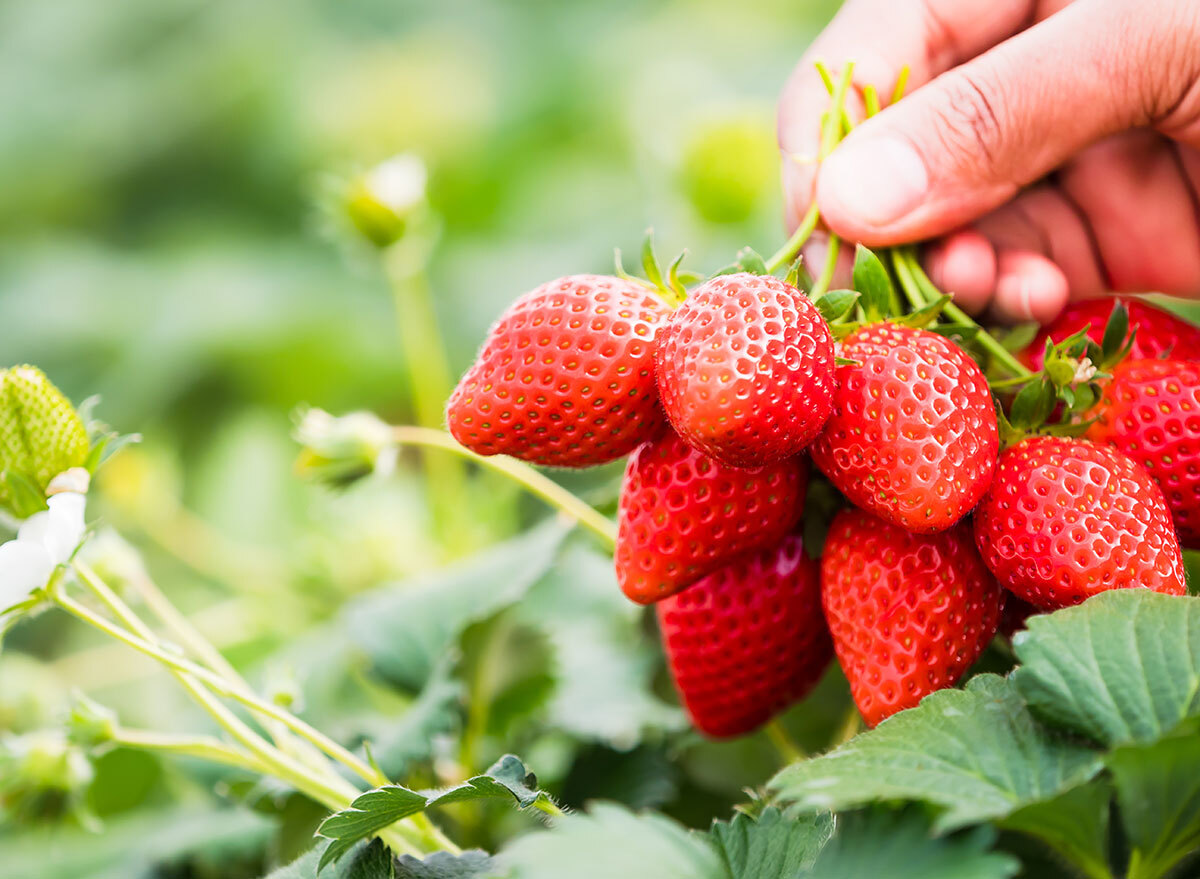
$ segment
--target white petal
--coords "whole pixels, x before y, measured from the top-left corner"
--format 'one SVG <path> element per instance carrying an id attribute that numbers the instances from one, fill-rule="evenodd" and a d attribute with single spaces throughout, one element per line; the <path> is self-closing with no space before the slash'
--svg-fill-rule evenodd
<path id="1" fill-rule="evenodd" d="M 43 539 L 44 544 L 50 556 L 56 564 L 67 561 L 82 539 L 85 531 L 85 519 L 86 495 L 71 492 L 56 494 L 48 500 L 49 512 L 49 525 Z"/>
<path id="2" fill-rule="evenodd" d="M 19 527 L 17 537 L 19 541 L 41 544 L 45 542 L 46 535 L 50 527 L 50 514 L 48 510 L 44 510 L 29 516 Z"/>
<path id="3" fill-rule="evenodd" d="M 44 546 L 36 541 L 13 540 L 0 545 L 0 611 L 27 599 L 32 591 L 46 584 L 55 566 Z"/>

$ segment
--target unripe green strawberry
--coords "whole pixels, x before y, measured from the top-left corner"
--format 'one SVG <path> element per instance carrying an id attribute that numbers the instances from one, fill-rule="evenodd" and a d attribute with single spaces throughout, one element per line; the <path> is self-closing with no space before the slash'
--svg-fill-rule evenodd
<path id="1" fill-rule="evenodd" d="M 30 366 L 15 366 L 0 372 L 0 474 L 24 479 L 43 492 L 53 477 L 66 470 L 85 465 L 90 448 L 86 427 L 70 402 L 48 379 L 41 370 Z M 0 506 L 11 507 L 18 501 L 7 478 L 0 480 Z"/>

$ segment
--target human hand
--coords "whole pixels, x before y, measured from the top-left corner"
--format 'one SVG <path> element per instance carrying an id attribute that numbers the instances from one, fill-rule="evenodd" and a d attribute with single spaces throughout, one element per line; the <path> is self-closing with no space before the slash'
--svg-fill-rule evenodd
<path id="1" fill-rule="evenodd" d="M 1184 0 L 849 0 L 801 60 L 782 93 L 778 124 L 789 225 L 794 226 L 815 195 L 824 222 L 841 237 L 873 246 L 936 238 L 924 255 L 931 277 L 969 312 L 989 310 L 998 320 L 1051 320 L 1070 299 L 1115 289 L 1200 296 L 1200 2 Z M 905 65 L 910 66 L 909 97 L 856 127 L 818 169 L 816 161 L 821 116 L 829 97 L 813 65 L 820 58 L 834 65 L 853 59 L 855 86 L 873 85 L 886 97 Z M 852 88 L 846 102 L 851 115 L 864 116 L 861 92 Z"/>

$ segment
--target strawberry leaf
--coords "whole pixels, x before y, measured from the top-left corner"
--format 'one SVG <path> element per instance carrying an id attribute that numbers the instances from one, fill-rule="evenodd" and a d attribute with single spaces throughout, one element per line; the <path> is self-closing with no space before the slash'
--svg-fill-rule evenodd
<path id="1" fill-rule="evenodd" d="M 1002 829 L 1018 832 L 1039 840 L 1061 857 L 1082 868 L 1087 876 L 1108 877 L 1109 819 L 1112 791 L 1107 779 L 1098 778 L 1082 786 L 1069 790 L 1057 797 L 1023 807 L 998 823 Z"/>
<path id="2" fill-rule="evenodd" d="M 1013 856 L 991 850 L 996 838 L 995 830 L 984 825 L 950 836 L 937 838 L 931 835 L 927 821 L 913 809 L 900 812 L 873 810 L 838 818 L 838 831 L 828 846 L 821 852 L 812 868 L 793 874 L 798 879 L 845 879 L 849 877 L 886 877 L 890 879 L 1006 879 L 1017 874 L 1021 865 Z"/>
<path id="3" fill-rule="evenodd" d="M 964 690 L 942 690 L 928 696 L 917 707 L 902 712 L 824 756 L 797 763 L 781 771 L 769 784 L 780 800 L 804 810 L 845 809 L 887 799 L 924 801 L 940 809 L 934 828 L 945 831 L 984 820 L 1005 817 L 1023 806 L 1054 796 L 1091 778 L 1100 768 L 1100 756 L 1092 750 L 1050 735 L 1036 724 L 1010 681 L 993 675 L 973 677 Z"/>
<path id="4" fill-rule="evenodd" d="M 670 818 L 652 814 L 638 815 L 614 804 L 597 803 L 585 814 L 568 814 L 558 821 L 552 829 L 528 834 L 518 839 L 496 858 L 511 879 L 611 879 L 618 877 L 654 877 L 658 879 L 731 879 L 720 854 L 705 836 L 690 831 Z"/>
<path id="5" fill-rule="evenodd" d="M 472 879 L 495 876 L 493 858 L 482 850 L 474 849 L 455 855 L 445 852 L 437 852 L 423 859 L 418 859 L 408 855 L 400 857 L 395 864 L 395 879 Z"/>
<path id="6" fill-rule="evenodd" d="M 768 808 L 756 819 L 744 813 L 737 813 L 730 822 L 714 822 L 709 834 L 721 854 L 730 875 L 739 879 L 769 879 L 806 875 L 822 849 L 832 836 L 835 825 L 832 815 L 824 814 L 788 819 L 777 808 Z"/>
<path id="7" fill-rule="evenodd" d="M 861 295 L 857 291 L 846 289 L 830 290 L 814 302 L 827 323 L 833 323 L 846 316 L 855 305 Z"/>
<path id="8" fill-rule="evenodd" d="M 1022 666 L 1014 673 L 1014 683 L 1034 713 L 1048 723 L 1083 735 L 1105 746 L 1154 741 L 1175 730 L 1183 722 L 1200 715 L 1200 599 L 1160 594 L 1141 589 L 1117 589 L 1097 595 L 1080 606 L 1029 619 L 1027 630 L 1014 638 L 1014 648 Z"/>
<path id="9" fill-rule="evenodd" d="M 1127 307 L 1118 299 L 1114 304 L 1112 311 L 1106 324 L 1102 338 L 1101 347 L 1103 362 L 1107 364 L 1114 362 L 1112 358 L 1116 356 L 1124 344 L 1129 331 L 1129 315 Z"/>
<path id="10" fill-rule="evenodd" d="M 762 275 L 768 273 L 763 257 L 750 247 L 744 247 L 737 255 L 737 264 L 741 271 L 753 274 Z"/>
<path id="11" fill-rule="evenodd" d="M 523 763 L 514 755 L 505 755 L 485 773 L 446 790 L 423 792 L 414 791 L 399 785 L 385 785 L 366 792 L 354 799 L 350 806 L 331 815 L 321 823 L 317 834 L 332 841 L 321 856 L 318 869 L 335 862 L 358 842 L 401 820 L 431 807 L 484 799 L 512 800 L 518 809 L 543 808 L 551 803 L 549 795 L 538 789 L 536 776 L 527 771 Z"/>
<path id="12" fill-rule="evenodd" d="M 862 295 L 862 305 L 869 320 L 876 320 L 898 312 L 896 293 L 889 274 L 879 259 L 872 251 L 860 244 L 857 246 L 853 271 L 854 286 Z"/>
<path id="13" fill-rule="evenodd" d="M 1180 861 L 1200 848 L 1200 739 L 1193 735 L 1166 739 L 1150 747 L 1122 747 L 1109 757 L 1108 764 L 1116 791 L 1121 820 L 1131 851 L 1128 876 L 1167 876 Z"/>

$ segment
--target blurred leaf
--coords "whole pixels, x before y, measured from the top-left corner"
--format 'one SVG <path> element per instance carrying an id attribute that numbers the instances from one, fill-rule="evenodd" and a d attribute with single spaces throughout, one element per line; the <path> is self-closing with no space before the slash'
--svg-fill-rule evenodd
<path id="1" fill-rule="evenodd" d="M 1115 589 L 1096 596 L 1078 606 L 1031 618 L 1026 631 L 1014 637 L 1014 647 L 1021 666 L 1014 674 L 1014 683 L 1036 715 L 1053 725 L 1076 732 L 1104 745 L 1153 741 L 1174 730 L 1183 720 L 1200 715 L 1200 599 L 1165 595 L 1142 589 Z"/>
<path id="2" fill-rule="evenodd" d="M 583 749 L 577 754 L 562 785 L 561 800 L 564 805 L 581 809 L 589 800 L 610 800 L 635 809 L 659 807 L 677 794 L 680 770 L 672 756 L 660 745 L 642 744 L 628 751 L 622 751 L 600 744 Z"/>
<path id="3" fill-rule="evenodd" d="M 408 855 L 400 857 L 396 864 L 395 879 L 468 879 L 493 875 L 494 860 L 485 852 L 478 850 L 468 850 L 457 856 L 446 852 L 438 852 L 420 860 Z"/>
<path id="4" fill-rule="evenodd" d="M 428 759 L 431 755 L 435 740 L 438 736 L 449 734 L 458 726 L 462 693 L 462 685 L 449 677 L 445 662 L 435 670 L 414 702 L 397 718 L 380 722 L 380 731 L 370 738 L 373 754 L 388 776 L 394 778 L 407 776 L 411 763 Z"/>
<path id="5" fill-rule="evenodd" d="M 418 690 L 428 681 L 438 660 L 467 626 L 520 599 L 551 563 L 566 530 L 561 523 L 551 522 L 453 567 L 400 584 L 387 586 L 354 600 L 341 614 L 348 630 L 386 678 L 407 689 Z"/>
<path id="6" fill-rule="evenodd" d="M 899 813 L 874 810 L 869 812 L 839 817 L 837 834 L 822 851 L 811 869 L 797 874 L 797 879 L 846 879 L 852 877 L 885 877 L 889 879 L 1006 879 L 1017 874 L 1021 864 L 1012 856 L 990 850 L 995 840 L 995 831 L 985 825 L 950 836 L 934 838 L 920 813 L 909 810 Z"/>
<path id="7" fill-rule="evenodd" d="M 690 832 L 669 818 L 653 814 L 637 815 L 615 804 L 595 803 L 587 813 L 569 814 L 558 820 L 550 830 L 531 833 L 519 838 L 497 856 L 498 864 L 508 868 L 513 879 L 647 879 L 730 879 L 720 855 L 703 836 Z"/>
<path id="8" fill-rule="evenodd" d="M 1097 879 L 1109 879 L 1108 865 L 1109 819 L 1112 790 L 1107 780 L 1098 779 L 1068 791 L 1057 797 L 1028 805 L 998 822 L 1002 828 L 1021 832 L 1042 841 L 1059 855 Z"/>
<path id="9" fill-rule="evenodd" d="M 548 724 L 584 739 L 604 741 L 626 750 L 633 746 L 647 729 L 682 729 L 685 722 L 681 711 L 664 703 L 652 690 L 653 675 L 662 659 L 642 630 L 643 610 L 626 599 L 618 587 L 610 558 L 597 552 L 589 542 L 573 538 L 516 610 L 517 618 L 543 632 L 553 651 L 552 671 L 557 682 L 548 709 Z"/>
<path id="10" fill-rule="evenodd" d="M 361 842 L 351 848 L 348 855 L 332 866 L 321 866 L 322 846 L 317 846 L 291 863 L 272 872 L 263 879 L 330 879 L 392 879 L 397 875 L 393 855 L 378 839 L 369 843 Z"/>
<path id="11" fill-rule="evenodd" d="M 725 862 L 729 875 L 738 879 L 774 879 L 804 875 L 812 866 L 821 850 L 833 835 L 835 825 L 833 817 L 827 814 L 786 819 L 777 808 L 768 808 L 756 819 L 740 812 L 727 822 L 715 822 L 710 831 L 710 836 Z"/>
<path id="12" fill-rule="evenodd" d="M 1131 879 L 1165 876 L 1184 858 L 1200 849 L 1200 740 L 1194 735 L 1164 739 L 1150 747 L 1122 747 L 1109 757 L 1108 764 L 1116 791 L 1121 819 L 1131 851 L 1127 876 Z"/>
<path id="13" fill-rule="evenodd" d="M 1099 754 L 1049 735 L 1035 723 L 1011 682 L 992 674 L 973 677 L 963 690 L 940 690 L 928 696 L 916 707 L 897 714 L 830 753 L 785 767 L 769 784 L 781 800 L 807 810 L 844 809 L 888 799 L 918 800 L 941 808 L 934 826 L 942 831 L 1008 815 L 1023 806 L 1052 797 L 1091 778 L 1101 767 Z"/>

